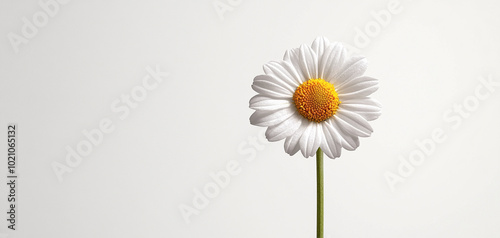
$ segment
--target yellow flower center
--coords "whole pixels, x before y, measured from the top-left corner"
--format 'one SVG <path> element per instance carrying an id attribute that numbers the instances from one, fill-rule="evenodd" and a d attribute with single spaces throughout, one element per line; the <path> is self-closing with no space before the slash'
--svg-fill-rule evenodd
<path id="1" fill-rule="evenodd" d="M 335 90 L 334 85 L 322 79 L 309 79 L 309 80 L 301 84 L 296 90 L 293 96 L 293 100 L 299 113 L 310 121 L 321 122 L 329 118 L 335 114 L 338 109 L 340 102 L 337 92 Z"/>

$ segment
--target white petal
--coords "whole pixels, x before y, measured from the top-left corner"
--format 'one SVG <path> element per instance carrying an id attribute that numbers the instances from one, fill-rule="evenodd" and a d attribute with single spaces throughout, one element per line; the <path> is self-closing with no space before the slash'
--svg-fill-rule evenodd
<path id="1" fill-rule="evenodd" d="M 291 106 L 293 102 L 291 99 L 275 99 L 265 96 L 258 94 L 251 98 L 249 103 L 249 107 L 252 109 L 259 110 L 266 110 L 264 111 L 272 110 L 276 110 L 286 108 Z"/>
<path id="2" fill-rule="evenodd" d="M 342 131 L 340 133 L 343 139 L 342 142 L 343 149 L 344 148 L 351 151 L 355 150 L 360 144 L 359 137 L 354 137 L 347 134 L 346 132 Z"/>
<path id="3" fill-rule="evenodd" d="M 363 75 L 366 70 L 367 66 L 367 61 L 365 57 L 360 56 L 356 56 L 351 58 L 344 64 L 342 68 L 339 72 L 339 74 L 333 75 L 331 76 L 334 78 L 334 82 L 333 82 L 335 87 L 340 87 L 345 83 L 355 78 Z"/>
<path id="4" fill-rule="evenodd" d="M 318 123 L 314 122 L 309 122 L 309 124 L 300 139 L 300 147 L 302 155 L 307 158 L 311 156 L 314 156 L 316 151 L 321 143 L 321 136 L 318 132 Z"/>
<path id="5" fill-rule="evenodd" d="M 341 152 L 341 147 L 343 147 L 343 144 L 348 144 L 344 140 L 340 130 L 336 124 L 335 123 L 333 119 L 329 119 L 323 123 L 325 129 L 327 129 L 327 130 L 333 139 L 333 142 L 334 140 L 335 144 L 338 144 L 338 157 L 340 156 Z"/>
<path id="6" fill-rule="evenodd" d="M 293 97 L 294 90 L 292 91 L 291 89 L 287 88 L 283 85 L 284 83 L 278 79 L 268 75 L 260 75 L 256 77 L 255 76 L 252 87 L 256 92 L 264 94 L 269 92 L 284 96 Z"/>
<path id="7" fill-rule="evenodd" d="M 303 72 L 301 72 L 300 68 L 296 68 L 291 62 L 287 61 L 283 61 L 282 67 L 285 69 L 293 76 L 294 80 L 296 80 L 298 84 L 299 85 L 308 80 L 309 79 L 305 78 Z"/>
<path id="8" fill-rule="evenodd" d="M 286 61 L 283 61 L 279 62 L 270 62 L 265 65 L 264 66 L 264 71 L 266 74 L 274 76 L 280 79 L 286 83 L 293 92 L 294 92 L 297 87 L 302 83 L 302 77 L 298 74 L 296 70 L 290 62 Z"/>
<path id="9" fill-rule="evenodd" d="M 299 128 L 291 135 L 285 139 L 284 148 L 286 152 L 290 155 L 293 155 L 300 150 L 300 144 L 299 142 L 301 137 L 308 125 L 309 124 L 306 118 L 301 118 L 301 124 Z"/>
<path id="10" fill-rule="evenodd" d="M 308 79 L 314 79 L 318 78 L 318 76 L 317 71 L 318 73 L 317 66 L 318 62 L 316 53 L 312 51 L 312 50 L 309 46 L 305 45 L 301 45 L 299 49 L 299 65 L 301 70 L 307 75 Z"/>
<path id="11" fill-rule="evenodd" d="M 356 149 L 359 145 L 359 139 L 357 136 L 353 136 L 347 133 L 340 128 L 336 121 L 333 118 L 329 120 L 326 123 L 334 129 L 331 131 L 335 131 L 341 139 L 341 143 L 342 147 L 346 149 L 351 151 Z"/>
<path id="12" fill-rule="evenodd" d="M 354 136 L 369 137 L 373 131 L 372 127 L 370 125 L 367 120 L 358 114 L 345 110 L 338 110 L 334 116 L 334 119 L 338 124 L 341 128 L 343 130 Z"/>
<path id="13" fill-rule="evenodd" d="M 284 61 L 292 62 L 293 57 L 294 58 L 299 58 L 297 57 L 298 55 L 298 48 L 294 48 L 287 50 L 284 55 L 283 58 Z"/>
<path id="14" fill-rule="evenodd" d="M 370 89 L 369 91 L 375 89 L 375 92 L 378 88 L 378 80 L 374 78 L 366 76 L 362 76 L 353 79 L 348 82 L 345 83 L 336 87 L 337 92 L 340 94 L 344 93 L 347 94 Z"/>
<path id="15" fill-rule="evenodd" d="M 353 99 L 342 101 L 342 102 L 339 106 L 339 110 L 346 110 L 357 113 L 358 114 L 362 116 L 367 120 L 369 121 L 377 119 L 381 114 L 381 104 L 377 101 L 371 98 L 362 98 L 360 99 Z"/>
<path id="16" fill-rule="evenodd" d="M 345 59 L 347 54 L 345 49 L 341 43 L 333 43 L 328 46 L 321 58 L 319 58 L 319 68 L 320 76 L 327 81 L 333 83 L 337 87 L 336 83 L 337 83 L 334 76 L 339 74 L 344 64 Z"/>
<path id="17" fill-rule="evenodd" d="M 378 83 L 368 82 L 366 83 L 362 83 L 351 87 L 346 89 L 344 88 L 340 89 L 337 91 L 340 101 L 345 101 L 355 99 L 365 98 L 369 96 L 378 90 Z M 354 91 L 348 91 L 352 89 Z"/>
<path id="18" fill-rule="evenodd" d="M 297 111 L 293 108 L 289 107 L 276 111 L 264 111 L 258 110 L 253 113 L 250 118 L 250 123 L 253 125 L 266 127 L 267 126 L 271 126 L 276 125 L 291 117 Z"/>
<path id="19" fill-rule="evenodd" d="M 272 126 L 268 127 L 265 134 L 267 139 L 272 142 L 281 140 L 293 134 L 300 127 L 301 123 L 301 117 L 297 112 L 296 114 L 285 120 L 279 124 Z"/>
<path id="20" fill-rule="evenodd" d="M 300 145 L 301 144 L 297 143 L 292 147 L 289 147 L 288 151 L 287 149 L 285 149 L 286 153 L 287 153 L 292 156 L 296 154 L 300 149 Z"/>
<path id="21" fill-rule="evenodd" d="M 341 145 L 340 138 L 336 136 L 335 135 L 335 134 L 330 132 L 330 129 L 327 123 L 322 123 L 321 122 L 323 135 L 324 137 L 320 146 L 327 156 L 333 159 L 336 158 L 340 157 L 341 153 Z"/>
<path id="22" fill-rule="evenodd" d="M 315 144 L 314 142 L 313 147 L 311 152 L 311 156 L 314 156 L 316 152 L 319 148 L 323 140 L 324 136 L 322 129 L 322 124 L 320 123 L 315 123 L 316 129 L 315 140 Z"/>
<path id="23" fill-rule="evenodd" d="M 322 56 L 324 51 L 330 44 L 329 40 L 325 37 L 317 37 L 312 44 L 311 49 L 319 56 L 317 57 L 321 57 Z"/>
<path id="24" fill-rule="evenodd" d="M 314 143 L 314 137 L 315 129 L 316 129 L 313 124 L 315 122 L 310 122 L 306 124 L 308 125 L 307 126 L 301 137 L 299 142 L 300 144 L 300 149 L 303 156 L 307 158 L 308 156 L 309 158 L 308 153 L 310 149 L 307 148 L 312 146 Z"/>
<path id="25" fill-rule="evenodd" d="M 309 77 L 306 72 L 302 71 L 301 68 L 299 61 L 299 48 L 293 48 L 291 49 L 286 51 L 284 56 L 283 59 L 286 63 L 287 62 L 293 66 L 292 68 L 297 72 L 301 79 L 299 83 L 301 83 L 306 81 L 310 78 Z"/>

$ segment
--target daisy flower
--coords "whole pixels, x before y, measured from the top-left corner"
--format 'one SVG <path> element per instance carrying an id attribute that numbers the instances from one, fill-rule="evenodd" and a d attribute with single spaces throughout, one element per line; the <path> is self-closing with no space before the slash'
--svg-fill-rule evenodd
<path id="1" fill-rule="evenodd" d="M 249 102 L 250 108 L 256 110 L 249 119 L 252 125 L 267 127 L 266 136 L 269 141 L 277 141 L 285 139 L 284 150 L 290 155 L 294 155 L 300 150 L 304 157 L 314 156 L 316 152 L 322 150 L 330 159 L 340 157 L 342 148 L 349 150 L 355 150 L 359 145 L 359 137 L 368 137 L 374 131 L 368 122 L 380 116 L 381 105 L 369 96 L 379 88 L 377 79 L 363 75 L 367 67 L 367 60 L 361 56 L 348 57 L 345 49 L 341 43 L 335 42 L 329 42 L 325 37 L 318 37 L 311 46 L 302 45 L 298 48 L 288 49 L 282 60 L 269 62 L 263 66 L 265 74 L 255 77 L 252 87 L 257 93 Z"/>

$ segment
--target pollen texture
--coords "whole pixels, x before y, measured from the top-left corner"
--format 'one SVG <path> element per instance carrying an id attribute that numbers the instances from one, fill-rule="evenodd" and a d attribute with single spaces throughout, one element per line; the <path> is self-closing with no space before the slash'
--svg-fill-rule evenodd
<path id="1" fill-rule="evenodd" d="M 293 100 L 299 113 L 310 121 L 321 122 L 329 118 L 335 114 L 338 109 L 340 102 L 337 92 L 335 90 L 334 85 L 322 79 L 309 79 L 309 80 L 301 84 L 296 90 L 293 96 Z"/>

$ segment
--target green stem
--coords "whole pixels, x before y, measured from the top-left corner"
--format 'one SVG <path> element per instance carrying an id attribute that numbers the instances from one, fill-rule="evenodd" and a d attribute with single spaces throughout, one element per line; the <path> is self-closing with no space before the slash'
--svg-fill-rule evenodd
<path id="1" fill-rule="evenodd" d="M 323 153 L 320 147 L 317 149 L 316 156 L 317 184 L 317 238 L 323 238 L 323 184 Z"/>

